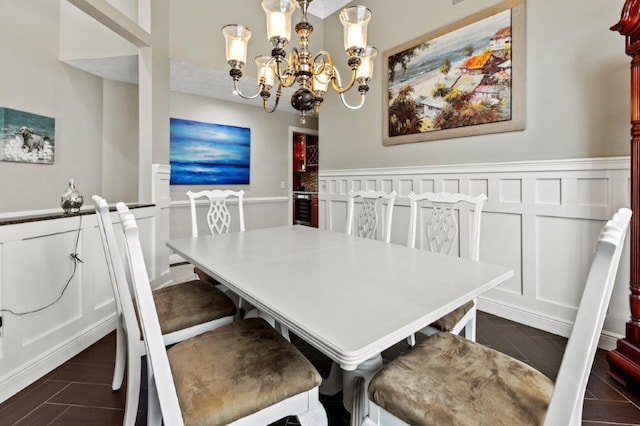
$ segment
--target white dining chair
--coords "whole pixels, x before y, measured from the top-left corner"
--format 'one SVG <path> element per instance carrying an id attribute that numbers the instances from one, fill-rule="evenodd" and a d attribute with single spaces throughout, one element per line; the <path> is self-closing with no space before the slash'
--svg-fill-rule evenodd
<path id="1" fill-rule="evenodd" d="M 378 239 L 386 242 L 390 242 L 393 211 L 395 200 L 398 194 L 394 191 L 388 193 L 381 191 L 367 190 L 357 191 L 349 190 L 348 197 L 346 234 L 372 239 Z M 380 215 L 384 215 L 384 227 L 380 232 L 378 225 Z M 356 201 L 360 206 L 359 211 L 356 207 Z M 383 206 L 386 201 L 386 212 L 384 211 Z M 379 232 L 383 233 L 379 237 Z"/>
<path id="2" fill-rule="evenodd" d="M 176 426 L 185 424 L 218 425 L 267 425 L 288 415 L 297 416 L 302 425 L 327 425 L 327 414 L 319 400 L 318 387 L 321 381 L 320 375 L 310 362 L 290 343 L 261 318 L 244 319 L 178 343 L 167 350 L 163 344 L 160 326 L 148 279 L 135 218 L 121 202 L 117 206 L 125 236 L 127 257 L 148 356 L 149 395 L 148 423 Z"/>
<path id="3" fill-rule="evenodd" d="M 112 386 L 113 391 L 121 389 L 126 366 L 127 372 L 127 389 L 124 425 L 135 425 L 140 391 L 141 371 L 141 358 L 146 353 L 134 305 L 129 288 L 129 284 L 111 220 L 107 201 L 94 194 L 93 199 L 100 234 L 115 302 L 117 322 L 116 331 L 116 356 Z M 236 313 L 236 307 L 232 300 L 221 291 L 201 280 L 195 280 L 158 289 L 152 293 L 160 321 L 164 344 L 169 345 L 232 322 Z"/>
<path id="4" fill-rule="evenodd" d="M 192 238 L 200 235 L 198 224 L 198 214 L 197 201 L 203 199 L 207 201 L 208 207 L 205 218 L 211 236 L 231 232 L 232 228 L 240 232 L 245 232 L 244 209 L 244 190 L 235 191 L 231 190 L 220 190 L 216 189 L 196 192 L 188 191 L 186 194 L 189 199 L 192 230 Z M 198 278 L 216 286 L 226 293 L 232 296 L 240 312 L 240 317 L 261 317 L 266 320 L 273 326 L 279 328 L 283 336 L 289 340 L 289 334 L 288 329 L 280 324 L 276 324 L 274 319 L 262 312 L 257 311 L 254 307 L 237 295 L 231 293 L 227 287 L 195 265 L 194 272 Z M 235 219 L 228 207 L 228 202 L 237 202 L 237 213 Z"/>
<path id="5" fill-rule="evenodd" d="M 198 200 L 207 200 L 208 206 L 205 217 L 210 235 L 216 235 L 230 232 L 232 226 L 240 232 L 245 232 L 244 209 L 243 203 L 244 199 L 244 191 L 222 190 L 205 190 L 197 192 L 188 191 L 186 194 L 189 199 L 191 221 L 192 237 L 198 237 L 200 234 L 198 224 L 198 209 L 197 204 Z M 223 285 L 196 266 L 194 271 L 200 279 L 208 281 L 215 285 L 221 286 Z M 232 201 L 237 202 L 237 215 L 233 221 L 233 216 L 230 211 L 227 202 Z"/>
<path id="6" fill-rule="evenodd" d="M 371 190 L 364 190 L 356 191 L 350 190 L 348 194 L 347 221 L 345 230 L 346 234 L 390 243 L 392 220 L 395 201 L 397 197 L 397 191 L 388 192 Z M 353 378 L 359 375 L 365 377 L 365 384 L 373 377 L 373 372 L 382 365 L 382 357 L 369 361 L 365 370 L 343 371 L 339 364 L 333 361 L 329 374 L 323 381 L 321 388 L 321 392 L 326 395 L 334 395 L 341 391 L 348 395 L 345 400 L 347 401 L 346 405 L 351 405 L 351 395 L 359 393 L 353 389 Z M 378 227 L 380 216 L 384 217 L 382 230 Z M 383 208 L 386 203 L 386 212 Z"/>
<path id="7" fill-rule="evenodd" d="M 465 194 L 441 192 L 439 193 L 427 192 L 420 194 L 410 192 L 408 196 L 410 203 L 410 210 L 409 229 L 407 243 L 408 247 L 428 250 L 442 254 L 464 257 L 475 261 L 479 261 L 480 232 L 481 228 L 481 214 L 484 202 L 488 199 L 485 195 L 471 196 Z M 474 301 L 471 301 L 449 313 L 421 331 L 423 334 L 430 335 L 440 331 L 446 331 L 458 334 L 464 330 L 466 339 L 475 341 L 476 309 Z M 465 218 L 468 213 L 470 219 L 468 230 L 461 236 L 458 215 Z M 411 346 L 415 345 L 415 334 L 408 339 Z"/>
<path id="8" fill-rule="evenodd" d="M 583 401 L 589 376 L 613 287 L 632 210 L 621 208 L 603 227 L 595 246 L 595 251 L 572 331 L 565 350 L 555 384 L 543 374 L 526 364 L 482 345 L 451 333 L 441 332 L 431 336 L 382 368 L 368 386 L 369 414 L 363 425 L 516 425 L 581 426 Z"/>

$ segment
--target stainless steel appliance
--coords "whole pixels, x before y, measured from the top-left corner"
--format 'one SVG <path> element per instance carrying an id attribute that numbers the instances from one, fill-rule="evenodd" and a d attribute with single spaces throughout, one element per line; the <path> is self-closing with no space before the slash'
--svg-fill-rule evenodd
<path id="1" fill-rule="evenodd" d="M 302 225 L 311 226 L 312 220 L 312 194 L 304 193 L 293 193 L 294 205 L 294 224 L 298 224 Z"/>

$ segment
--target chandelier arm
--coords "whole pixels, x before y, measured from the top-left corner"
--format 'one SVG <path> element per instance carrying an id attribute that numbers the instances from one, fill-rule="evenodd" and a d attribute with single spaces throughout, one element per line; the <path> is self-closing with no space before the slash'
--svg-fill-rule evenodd
<path id="1" fill-rule="evenodd" d="M 238 80 L 234 80 L 233 82 L 234 90 L 235 93 L 242 98 L 247 99 L 254 99 L 258 97 L 262 91 L 263 89 L 263 85 L 261 84 L 259 85 L 257 93 L 253 95 L 246 95 L 239 89 L 238 84 Z"/>
<path id="2" fill-rule="evenodd" d="M 342 102 L 343 105 L 347 108 L 351 110 L 356 110 L 360 108 L 364 105 L 365 99 L 366 94 L 361 92 L 360 95 L 360 101 L 358 105 L 354 106 L 350 105 L 345 98 L 344 92 L 340 94 L 340 98 Z"/>
<path id="3" fill-rule="evenodd" d="M 313 56 L 311 63 L 312 64 L 311 69 L 314 75 L 315 76 L 321 74 L 327 66 L 332 70 L 334 69 L 333 60 L 329 52 L 323 50 L 318 52 L 317 54 Z M 316 69 L 319 60 L 322 60 L 323 67 Z M 319 59 L 322 57 L 327 59 Z"/>
<path id="4" fill-rule="evenodd" d="M 354 84 L 356 80 L 357 69 L 351 69 L 351 75 L 350 82 L 345 86 L 341 86 L 340 75 L 336 67 L 334 67 L 335 74 L 331 81 L 332 88 L 339 94 L 341 95 L 353 87 Z"/>
<path id="5" fill-rule="evenodd" d="M 275 72 L 279 82 L 282 86 L 287 88 L 292 86 L 296 81 L 295 77 L 295 73 L 293 74 L 288 70 L 291 68 L 295 68 L 298 61 L 299 53 L 295 46 L 290 53 L 287 59 L 282 58 L 276 62 Z M 283 73 L 280 66 L 284 62 L 286 65 L 285 70 Z"/>
<path id="6" fill-rule="evenodd" d="M 278 106 L 282 91 L 282 84 L 279 84 L 276 93 L 275 98 L 275 102 L 272 108 L 268 110 L 268 97 L 264 97 L 263 100 L 263 108 L 265 112 L 271 113 L 275 112 Z"/>

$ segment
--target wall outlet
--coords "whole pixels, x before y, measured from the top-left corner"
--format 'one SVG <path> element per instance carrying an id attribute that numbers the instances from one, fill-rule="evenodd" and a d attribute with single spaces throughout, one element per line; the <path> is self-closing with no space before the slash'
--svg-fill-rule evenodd
<path id="1" fill-rule="evenodd" d="M 282 189 L 286 189 L 286 183 L 285 181 L 281 181 L 280 184 L 280 188 Z"/>

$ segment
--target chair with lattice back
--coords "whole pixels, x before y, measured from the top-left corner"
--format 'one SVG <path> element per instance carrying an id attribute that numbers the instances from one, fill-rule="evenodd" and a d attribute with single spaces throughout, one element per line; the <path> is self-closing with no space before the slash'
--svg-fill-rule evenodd
<path id="1" fill-rule="evenodd" d="M 632 211 L 622 207 L 603 227 L 595 245 L 595 250 L 573 326 L 561 363 L 555 383 L 531 366 L 495 350 L 451 333 L 443 332 L 432 335 L 382 368 L 368 386 L 369 412 L 361 426 L 387 425 L 450 424 L 540 425 L 551 426 L 563 425 L 581 426 L 584 396 L 613 288 Z"/>
<path id="2" fill-rule="evenodd" d="M 189 199 L 192 230 L 192 237 L 197 237 L 200 235 L 198 225 L 198 214 L 197 201 L 201 199 L 205 199 L 209 205 L 206 214 L 206 222 L 210 235 L 216 235 L 230 232 L 232 228 L 241 232 L 245 231 L 244 213 L 243 206 L 244 191 L 222 190 L 215 190 L 205 190 L 197 192 L 188 191 L 186 194 Z M 212 277 L 211 277 L 199 268 L 195 266 L 194 271 L 200 279 L 207 281 L 215 285 L 222 285 Z M 233 200 L 237 203 L 237 216 L 232 221 L 232 215 L 228 207 L 228 202 Z"/>
<path id="3" fill-rule="evenodd" d="M 407 246 L 411 248 L 419 248 L 447 255 L 456 255 L 474 260 L 479 260 L 479 253 L 481 218 L 481 212 L 487 197 L 483 194 L 474 197 L 464 194 L 443 192 L 439 193 L 427 192 L 420 194 L 411 192 L 408 197 L 411 205 Z M 447 331 L 458 334 L 464 329 L 466 339 L 475 340 L 476 309 L 473 300 L 449 313 L 425 329 L 421 330 L 424 334 L 430 335 L 438 331 Z M 469 229 L 461 236 L 458 215 L 462 217 L 470 216 Z M 408 340 L 411 345 L 415 344 L 415 335 Z M 465 219 L 464 224 L 469 223 Z"/>
<path id="4" fill-rule="evenodd" d="M 348 196 L 346 234 L 372 239 L 377 239 L 386 242 L 390 242 L 393 210 L 395 201 L 397 194 L 395 191 L 388 193 L 381 191 L 368 190 L 356 191 L 350 190 Z M 379 228 L 380 215 L 385 216 L 383 229 Z M 356 210 L 356 201 L 360 206 L 359 210 Z M 383 206 L 386 201 L 386 212 L 384 211 Z"/>
<path id="5" fill-rule="evenodd" d="M 390 242 L 393 211 L 397 194 L 394 190 L 388 193 L 383 191 L 367 190 L 354 191 L 350 189 L 348 196 L 346 234 L 369 239 L 379 240 L 388 243 Z M 343 380 L 342 381 L 343 371 L 338 363 L 333 362 L 329 375 L 323 382 L 321 388 L 323 394 L 333 395 L 342 390 Z M 378 225 L 379 221 L 382 215 L 384 227 L 380 229 Z M 386 203 L 386 211 L 384 208 Z"/>

